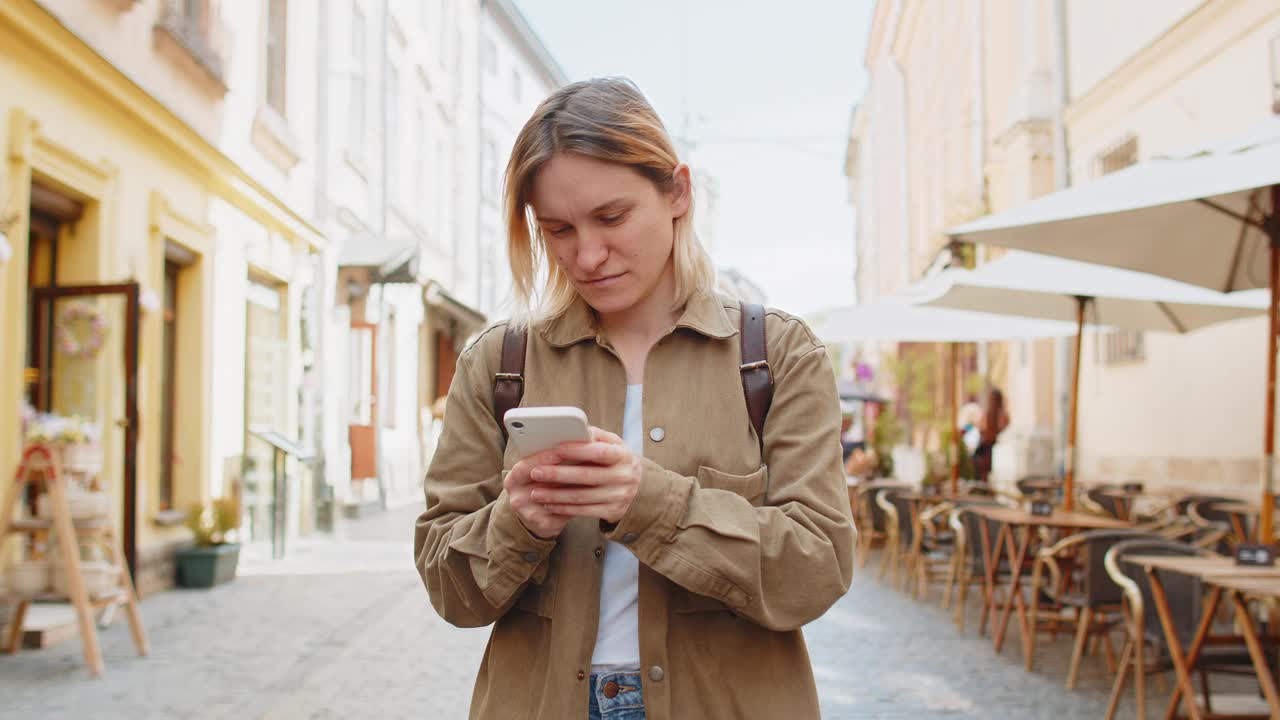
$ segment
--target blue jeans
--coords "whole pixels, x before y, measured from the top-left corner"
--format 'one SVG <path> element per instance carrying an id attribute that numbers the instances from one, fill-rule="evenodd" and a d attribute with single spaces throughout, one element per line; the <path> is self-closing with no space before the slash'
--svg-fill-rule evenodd
<path id="1" fill-rule="evenodd" d="M 590 675 L 589 720 L 644 720 L 645 716 L 640 675 L 636 673 L 627 673 L 608 673 Z M 613 691 L 613 687 L 607 687 L 612 682 L 617 686 L 615 696 L 611 698 L 607 696 L 606 691 Z"/>

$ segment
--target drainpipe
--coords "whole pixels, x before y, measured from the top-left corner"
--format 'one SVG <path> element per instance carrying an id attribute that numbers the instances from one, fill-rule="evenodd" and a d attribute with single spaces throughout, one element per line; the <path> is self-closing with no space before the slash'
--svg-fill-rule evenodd
<path id="1" fill-rule="evenodd" d="M 1060 190 L 1070 185 L 1070 165 L 1064 116 L 1066 107 L 1070 100 L 1067 61 L 1068 53 L 1065 0 L 1054 0 L 1050 22 L 1053 107 L 1052 130 L 1055 189 Z M 1077 360 L 1073 359 L 1072 344 L 1068 339 L 1060 338 L 1055 340 L 1055 383 L 1056 391 L 1055 436 L 1059 469 L 1065 468 L 1065 452 L 1070 403 L 1069 389 L 1071 385 L 1072 367 Z"/>
<path id="2" fill-rule="evenodd" d="M 379 43 L 380 65 L 380 82 L 379 105 L 381 136 L 379 141 L 381 154 L 378 197 L 379 233 L 384 242 L 388 235 L 388 168 L 390 157 L 390 148 L 387 142 L 389 135 L 389 97 L 390 65 L 388 40 L 390 32 L 390 0 L 382 0 Z M 394 343 L 382 343 L 378 356 L 377 375 L 378 379 L 377 396 L 381 399 L 374 411 L 377 479 L 380 505 L 385 510 L 388 506 L 387 478 L 388 470 L 384 445 L 385 414 L 383 409 L 387 406 L 382 390 L 386 385 L 386 375 L 385 370 L 387 353 L 394 350 Z M 382 283 L 379 288 L 377 309 L 378 327 L 373 339 L 374 344 L 385 338 L 384 324 L 386 283 Z"/>
<path id="3" fill-rule="evenodd" d="M 316 48 L 316 151 L 314 209 L 315 223 L 318 228 L 326 228 L 329 212 L 327 180 L 329 139 L 328 110 L 329 97 L 328 88 L 329 13 L 332 9 L 329 0 L 319 0 L 316 6 L 317 17 Z M 313 499 L 317 508 L 326 508 L 329 517 L 316 517 L 317 525 L 331 530 L 333 526 L 334 499 L 327 473 L 326 460 L 327 416 L 325 400 L 320 397 L 315 417 L 314 458 L 313 474 L 314 482 Z M 326 337 L 329 329 L 327 315 L 323 310 L 328 304 L 328 260 L 335 251 L 328 242 L 324 251 L 314 266 L 316 303 L 313 309 L 315 337 L 313 372 L 321 387 L 325 387 L 326 371 Z"/>
<path id="4" fill-rule="evenodd" d="M 985 74 L 985 0 L 974 0 L 972 4 L 974 9 L 972 35 L 974 39 L 973 68 L 973 89 L 974 97 L 971 120 L 974 164 L 973 171 L 973 182 L 977 192 L 978 204 L 984 214 L 990 211 L 988 204 L 987 180 L 985 172 L 987 141 Z M 988 344 L 980 341 L 976 346 L 977 374 L 989 385 L 989 367 Z M 986 259 L 986 246 L 978 244 L 974 246 L 975 263 L 981 265 Z"/>
<path id="5" fill-rule="evenodd" d="M 483 296 L 482 267 L 485 254 L 485 243 L 483 223 L 485 196 L 484 160 L 486 151 L 485 137 L 483 132 L 485 107 L 484 96 L 484 76 L 486 72 L 483 61 L 485 44 L 484 29 L 484 18 L 488 8 L 487 0 L 479 0 L 476 24 L 476 128 L 477 197 L 476 201 L 475 236 L 475 308 L 483 310 Z"/>

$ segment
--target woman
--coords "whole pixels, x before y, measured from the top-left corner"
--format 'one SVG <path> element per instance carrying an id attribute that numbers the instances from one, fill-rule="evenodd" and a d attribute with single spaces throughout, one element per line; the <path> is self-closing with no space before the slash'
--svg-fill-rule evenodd
<path id="1" fill-rule="evenodd" d="M 427 508 L 416 523 L 416 562 L 438 614 L 459 627 L 495 624 L 473 693 L 471 718 L 733 719 L 819 717 L 817 693 L 800 628 L 826 611 L 850 587 L 854 533 L 841 467 L 838 400 L 827 353 L 799 319 L 771 310 L 764 321 L 774 392 L 762 439 L 755 435 L 742 389 L 739 305 L 713 294 L 713 268 L 693 234 L 691 172 L 677 157 L 663 125 L 640 92 L 625 79 L 597 79 L 563 87 L 541 105 L 519 134 L 504 178 L 509 255 L 520 314 L 483 332 L 460 356 L 441 439 L 426 479 Z M 591 440 L 521 459 L 504 441 L 493 400 L 507 326 L 527 329 L 522 406 L 580 406 L 593 424 Z"/>
<path id="2" fill-rule="evenodd" d="M 986 409 L 978 426 L 979 434 L 979 443 L 973 454 L 975 472 L 979 481 L 984 483 L 988 482 L 991 470 L 994 446 L 1000 434 L 1009 425 L 1009 417 L 1004 407 L 1003 394 L 998 388 L 992 388 L 989 392 Z"/>

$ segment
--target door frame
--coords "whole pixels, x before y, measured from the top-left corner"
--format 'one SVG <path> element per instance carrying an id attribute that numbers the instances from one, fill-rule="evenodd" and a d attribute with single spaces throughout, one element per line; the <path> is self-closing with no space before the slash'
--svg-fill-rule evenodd
<path id="1" fill-rule="evenodd" d="M 51 393 L 52 337 L 47 330 L 52 320 L 52 303 L 61 298 L 108 295 L 124 295 L 126 300 L 124 350 L 125 395 L 124 399 L 125 433 L 123 452 L 122 537 L 126 564 L 132 577 L 136 578 L 136 517 L 138 413 L 137 396 L 139 345 L 140 285 L 136 282 L 114 284 L 78 285 L 33 288 L 29 290 L 30 340 L 33 344 L 39 376 L 37 380 L 37 396 L 47 409 Z"/>

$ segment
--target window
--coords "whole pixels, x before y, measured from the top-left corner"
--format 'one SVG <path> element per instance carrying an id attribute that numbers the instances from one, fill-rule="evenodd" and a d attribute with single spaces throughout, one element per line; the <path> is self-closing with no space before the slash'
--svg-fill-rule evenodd
<path id="1" fill-rule="evenodd" d="M 1104 336 L 1100 339 L 1104 364 L 1111 365 L 1140 362 L 1145 359 L 1145 347 L 1144 334 L 1140 331 L 1117 331 Z M 1138 163 L 1138 151 L 1137 138 L 1131 135 L 1114 145 L 1108 150 L 1100 154 L 1096 160 L 1095 165 L 1098 175 L 1103 175 L 1121 170 Z"/>
<path id="2" fill-rule="evenodd" d="M 491 202 L 495 202 L 498 194 L 497 190 L 500 186 L 501 181 L 497 166 L 497 154 L 495 142 L 488 140 L 482 147 L 482 171 L 483 175 L 481 179 L 482 195 Z"/>
<path id="3" fill-rule="evenodd" d="M 268 0 L 266 31 L 266 104 L 274 110 L 282 117 L 286 116 L 287 34 L 287 0 Z"/>
<path id="4" fill-rule="evenodd" d="M 1269 44 L 1272 93 L 1272 111 L 1276 114 L 1280 114 L 1280 34 L 1271 39 Z"/>
<path id="5" fill-rule="evenodd" d="M 483 41 L 483 51 L 481 61 L 482 67 L 484 71 L 491 75 L 496 74 L 497 70 L 497 47 L 495 42 L 492 38 L 486 37 Z"/>
<path id="6" fill-rule="evenodd" d="M 1118 171 L 1135 164 L 1138 159 L 1137 137 L 1130 136 L 1121 142 L 1099 155 L 1096 161 L 1096 175 L 1103 175 Z"/>
<path id="7" fill-rule="evenodd" d="M 372 327 L 352 327 L 350 331 L 348 366 L 348 389 L 347 416 L 348 424 L 366 426 L 373 424 L 373 363 L 374 336 Z"/>
<path id="8" fill-rule="evenodd" d="M 383 404 L 381 411 L 382 415 L 383 426 L 392 430 L 396 427 L 398 384 L 397 364 L 398 348 L 398 339 L 396 329 L 396 316 L 394 312 L 389 312 L 384 325 L 385 339 L 385 370 L 386 374 L 385 387 L 385 394 L 381 395 Z"/>
<path id="9" fill-rule="evenodd" d="M 450 36 L 450 25 L 452 17 L 450 0 L 440 0 L 439 5 L 439 40 L 438 45 L 440 53 L 440 65 L 447 70 L 450 66 L 450 50 L 449 46 Z"/>
<path id="10" fill-rule="evenodd" d="M 351 27 L 351 82 L 349 104 L 349 143 L 352 149 L 358 152 L 363 149 L 366 132 L 366 27 L 365 16 L 359 5 L 354 2 L 352 6 L 353 13 Z"/>
<path id="11" fill-rule="evenodd" d="M 1121 331 L 1108 334 L 1102 338 L 1103 342 L 1103 360 L 1106 365 L 1115 365 L 1129 363 L 1140 362 L 1145 359 L 1145 347 L 1144 333 L 1138 332 Z"/>
<path id="12" fill-rule="evenodd" d="M 415 142 L 414 167 L 414 181 L 411 189 L 406 187 L 406 191 L 415 191 L 423 194 L 423 200 L 427 199 L 426 195 L 427 191 L 426 173 L 427 165 L 426 151 L 427 145 L 427 135 L 426 114 L 423 107 L 420 103 L 416 110 L 416 115 L 414 132 Z M 413 201 L 411 192 L 406 192 L 405 197 L 410 199 L 407 204 L 411 207 L 415 205 Z M 424 201 L 420 206 L 424 214 L 429 203 Z"/>
<path id="13" fill-rule="evenodd" d="M 165 37 L 183 51 L 225 91 L 224 77 L 223 39 L 218 21 L 218 9 L 213 0 L 164 0 L 155 28 L 158 33 L 157 37 Z"/>
<path id="14" fill-rule="evenodd" d="M 400 147 L 400 78 L 398 69 L 393 63 L 388 69 L 387 110 L 387 140 L 390 150 L 386 155 L 387 169 L 387 181 L 394 188 L 398 183 L 399 177 L 398 170 L 403 162 L 399 151 Z"/>

